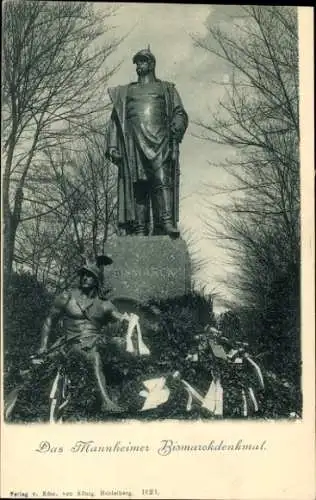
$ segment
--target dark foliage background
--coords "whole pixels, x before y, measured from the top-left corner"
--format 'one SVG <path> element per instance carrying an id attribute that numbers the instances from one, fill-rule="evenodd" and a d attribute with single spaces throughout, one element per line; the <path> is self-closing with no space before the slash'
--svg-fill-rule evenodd
<path id="1" fill-rule="evenodd" d="M 41 327 L 52 301 L 52 297 L 46 290 L 31 274 L 25 273 L 21 274 L 13 274 L 11 285 L 6 291 L 4 298 L 4 347 L 5 361 L 4 365 L 5 373 L 5 388 L 8 389 L 15 381 L 19 370 L 27 369 L 29 365 L 29 357 L 39 346 L 40 339 L 39 334 Z"/>
<path id="2" fill-rule="evenodd" d="M 199 343 L 194 337 L 202 333 L 207 325 L 215 325 L 212 303 L 212 298 L 198 293 L 192 293 L 185 296 L 149 304 L 140 312 L 144 339 L 151 350 L 151 357 L 140 357 L 128 353 L 122 348 L 124 332 L 114 325 L 104 332 L 108 340 L 100 347 L 106 375 L 112 398 L 129 409 L 124 418 L 136 417 L 146 419 L 174 418 L 181 419 L 210 418 L 194 405 L 191 412 L 186 411 L 187 396 L 180 383 L 170 376 L 176 371 L 202 394 L 206 393 L 211 380 L 210 370 L 213 362 L 210 356 L 201 356 L 198 363 L 188 362 L 187 355 L 199 349 Z M 52 300 L 50 294 L 29 274 L 15 274 L 5 300 L 4 330 L 5 362 L 4 386 L 6 394 L 23 380 L 23 371 L 30 367 L 29 358 L 39 347 L 41 326 Z M 294 384 L 293 371 L 294 362 L 291 357 L 282 363 L 277 363 L 278 356 L 260 358 L 260 365 L 264 370 L 266 389 L 265 394 L 259 394 L 261 405 L 260 418 L 289 418 L 290 411 L 300 415 L 301 400 L 299 383 Z M 49 393 L 55 372 L 55 366 L 43 365 L 34 372 L 29 391 L 21 391 L 12 422 L 48 421 Z M 98 395 L 91 379 L 91 375 L 83 365 L 77 363 L 71 367 L 72 399 L 65 416 L 69 421 L 88 420 L 113 420 L 113 416 L 106 417 L 99 413 Z M 171 396 L 168 402 L 157 409 L 142 413 L 137 412 L 144 400 L 139 395 L 144 379 L 166 376 L 171 390 Z M 228 418 L 240 418 L 240 373 L 223 362 L 219 365 L 224 389 L 224 415 Z M 227 336 L 238 336 L 242 322 L 234 312 L 228 312 L 218 320 Z M 256 355 L 266 347 L 266 343 L 259 338 L 251 340 Z M 277 341 L 284 342 L 281 336 Z"/>

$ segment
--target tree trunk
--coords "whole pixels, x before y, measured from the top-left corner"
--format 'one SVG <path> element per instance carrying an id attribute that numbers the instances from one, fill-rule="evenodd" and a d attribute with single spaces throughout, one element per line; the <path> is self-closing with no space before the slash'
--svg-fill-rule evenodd
<path id="1" fill-rule="evenodd" d="M 4 210 L 4 219 L 3 242 L 4 272 L 3 279 L 4 277 L 4 287 L 7 288 L 10 286 L 12 271 L 15 238 L 16 232 L 16 227 L 13 222 L 13 218 L 9 210 Z"/>
<path id="2" fill-rule="evenodd" d="M 6 288 L 10 286 L 11 279 L 15 245 L 15 241 L 18 225 L 20 221 L 23 197 L 23 190 L 19 187 L 16 192 L 15 197 L 14 210 L 12 214 L 10 207 L 6 199 L 4 200 L 3 207 L 3 220 L 4 224 L 3 239 L 4 270 L 4 283 Z"/>
<path id="3" fill-rule="evenodd" d="M 16 128 L 15 119 L 14 121 L 10 138 L 8 145 L 8 151 L 5 165 L 5 169 L 3 179 L 3 196 L 2 200 L 3 204 L 3 250 L 4 266 L 3 270 L 4 286 L 7 287 L 10 285 L 12 270 L 15 238 L 17 225 L 14 224 L 13 215 L 10 208 L 9 191 L 11 170 L 15 144 Z"/>

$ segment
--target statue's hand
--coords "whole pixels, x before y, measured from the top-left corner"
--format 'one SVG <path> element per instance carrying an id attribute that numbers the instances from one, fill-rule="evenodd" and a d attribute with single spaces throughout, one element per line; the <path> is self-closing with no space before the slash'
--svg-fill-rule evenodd
<path id="1" fill-rule="evenodd" d="M 122 314 L 121 319 L 123 321 L 130 321 L 130 316 L 129 314 L 125 312 L 125 313 Z"/>
<path id="2" fill-rule="evenodd" d="M 172 136 L 176 139 L 177 142 L 180 142 L 181 138 L 181 132 L 174 122 L 172 122 L 171 125 L 171 132 Z"/>
<path id="3" fill-rule="evenodd" d="M 111 160 L 114 163 L 118 163 L 121 159 L 122 158 L 120 154 L 116 148 L 110 148 L 109 153 Z"/>
<path id="4" fill-rule="evenodd" d="M 136 314 L 132 313 L 127 313 L 125 312 L 122 316 L 122 320 L 125 320 L 129 322 L 133 320 L 138 320 L 139 318 L 140 317 Z"/>

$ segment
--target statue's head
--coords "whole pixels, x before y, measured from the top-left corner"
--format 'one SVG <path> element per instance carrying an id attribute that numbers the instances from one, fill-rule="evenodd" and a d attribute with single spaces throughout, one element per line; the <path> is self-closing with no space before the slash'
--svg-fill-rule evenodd
<path id="1" fill-rule="evenodd" d="M 147 49 L 143 49 L 139 51 L 134 55 L 133 59 L 133 63 L 136 64 L 136 70 L 137 74 L 142 76 L 150 73 L 154 73 L 156 64 L 156 60 L 154 55 L 151 52 L 149 46 Z"/>
<path id="2" fill-rule="evenodd" d="M 101 278 L 99 270 L 96 266 L 92 265 L 88 265 L 86 266 L 82 266 L 79 271 L 80 283 L 80 288 L 85 291 L 88 291 L 94 289 L 98 289 L 98 288 L 100 284 L 100 278 Z"/>
<path id="3" fill-rule="evenodd" d="M 109 256 L 101 255 L 97 257 L 96 262 L 94 262 L 87 258 L 86 256 L 82 255 L 82 264 L 78 270 L 78 272 L 80 279 L 80 288 L 87 291 L 91 289 L 100 289 L 103 279 L 103 267 L 113 263 L 113 260 Z"/>

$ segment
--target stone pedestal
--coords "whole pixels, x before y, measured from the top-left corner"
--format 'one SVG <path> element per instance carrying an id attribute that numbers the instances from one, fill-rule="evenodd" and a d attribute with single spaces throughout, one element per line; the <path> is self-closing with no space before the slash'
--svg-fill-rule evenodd
<path id="1" fill-rule="evenodd" d="M 191 277 L 190 260 L 186 243 L 181 239 L 172 240 L 167 236 L 126 236 L 113 239 L 108 242 L 105 249 L 105 253 L 111 256 L 114 262 L 111 266 L 105 267 L 105 285 L 111 288 L 111 297 L 123 296 L 145 302 L 151 299 L 160 300 L 183 295 L 189 292 L 191 287 Z"/>

